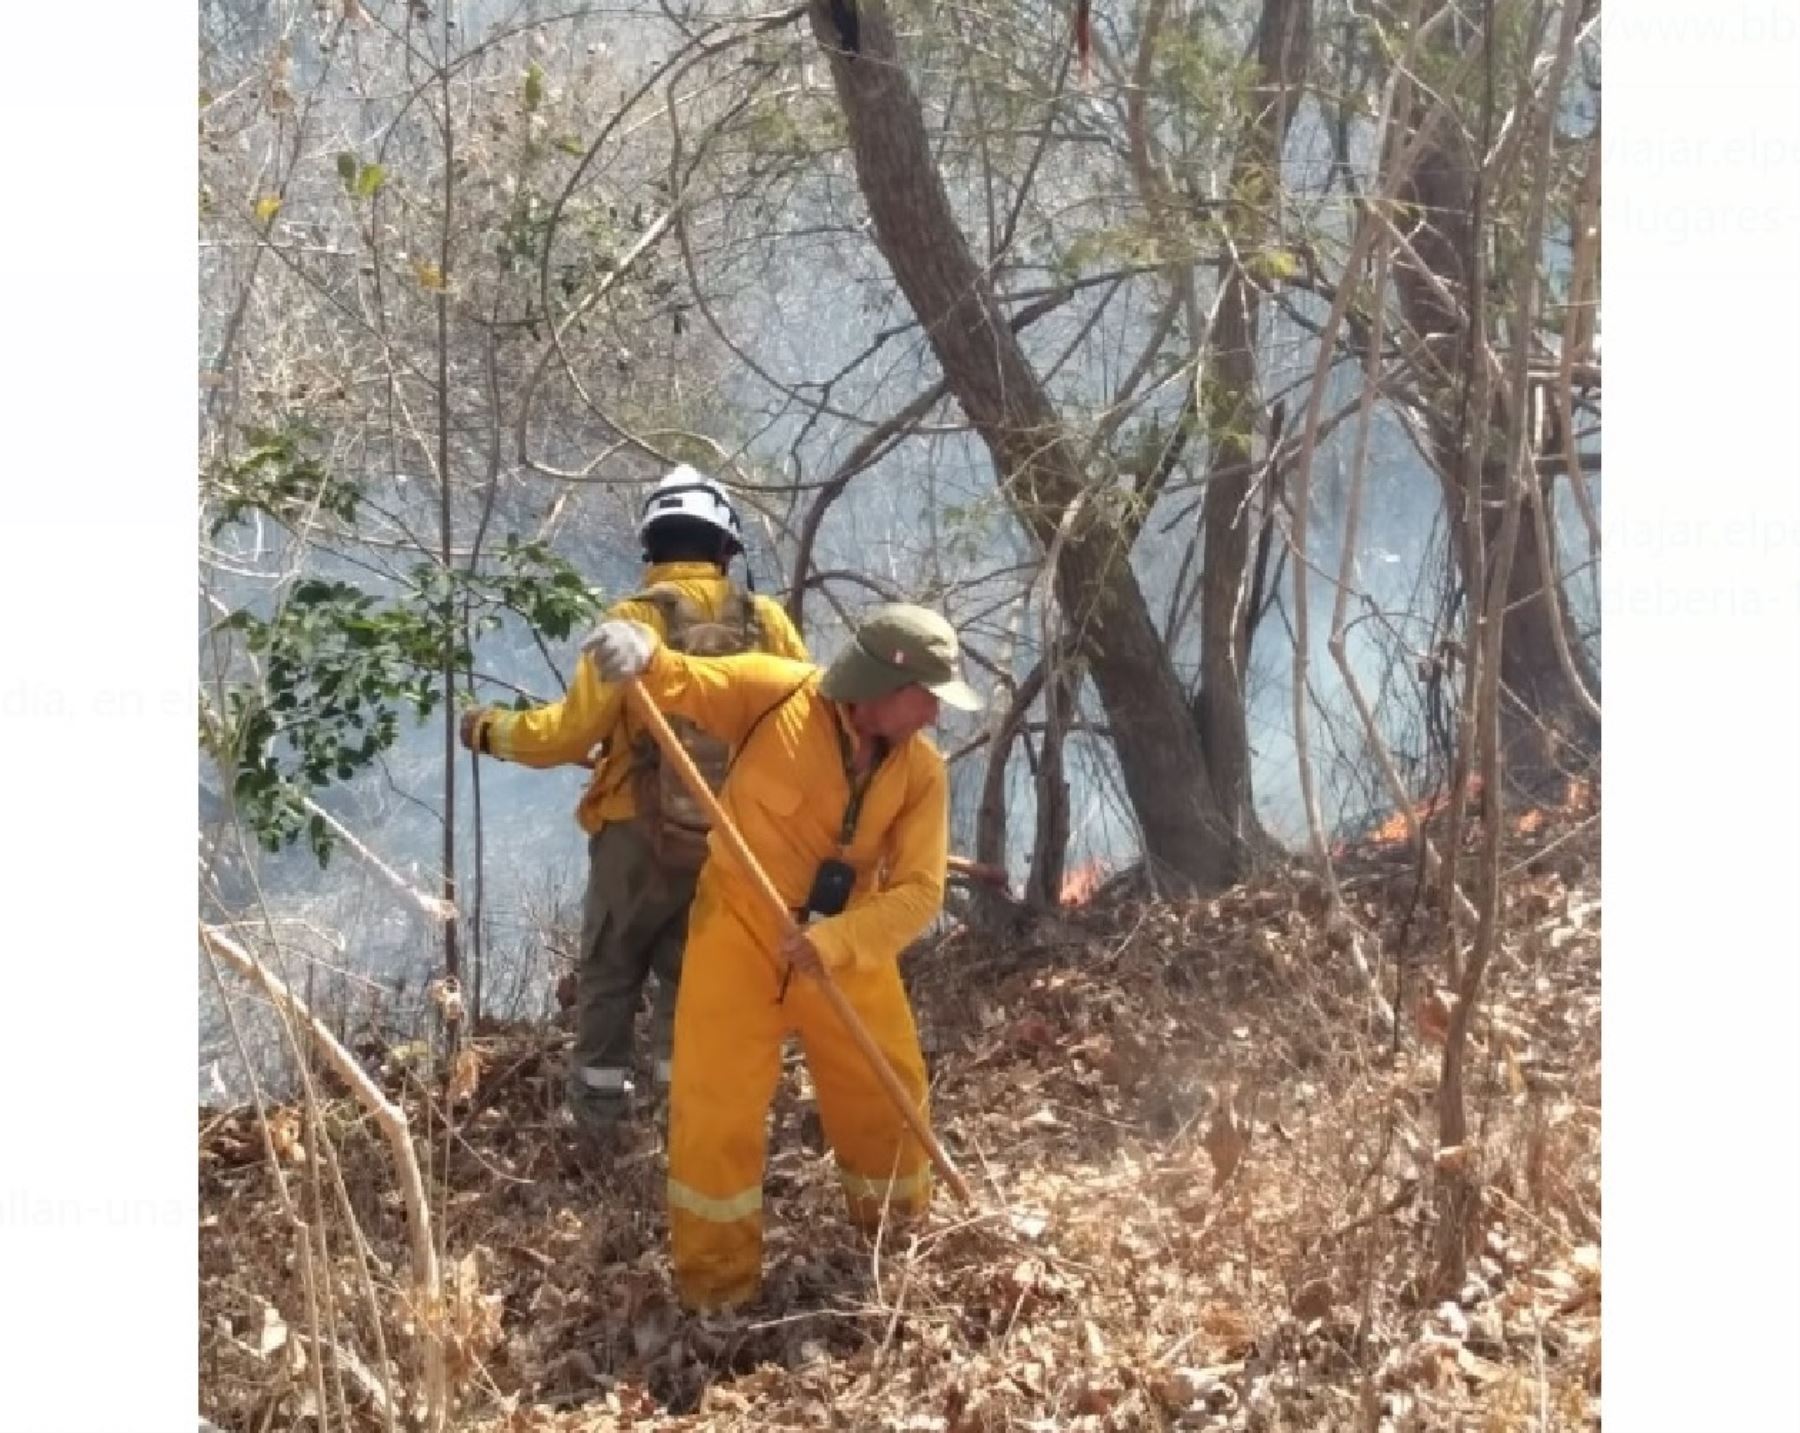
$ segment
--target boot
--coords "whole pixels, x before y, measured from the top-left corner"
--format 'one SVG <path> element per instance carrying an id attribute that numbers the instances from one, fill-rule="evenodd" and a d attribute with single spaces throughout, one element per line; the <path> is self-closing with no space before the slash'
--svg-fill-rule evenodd
<path id="1" fill-rule="evenodd" d="M 581 1071 L 570 1072 L 565 1091 L 565 1105 L 571 1120 L 578 1130 L 593 1136 L 609 1136 L 630 1116 L 631 1086 L 628 1080 L 615 1089 L 597 1089 L 581 1078 Z"/>

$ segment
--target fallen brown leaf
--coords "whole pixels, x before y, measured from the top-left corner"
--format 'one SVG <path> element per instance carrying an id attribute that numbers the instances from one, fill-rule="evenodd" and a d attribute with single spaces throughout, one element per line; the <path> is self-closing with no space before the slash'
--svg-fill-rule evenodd
<path id="1" fill-rule="evenodd" d="M 1428 1043 L 1441 1046 L 1446 1042 L 1453 1013 L 1459 1001 L 1455 995 L 1441 989 L 1433 989 L 1422 996 L 1415 1006 L 1415 1019 L 1420 1037 Z"/>
<path id="2" fill-rule="evenodd" d="M 1307 1321 L 1323 1317 L 1329 1312 L 1335 1301 L 1335 1294 L 1329 1278 L 1320 1277 L 1311 1280 L 1301 1286 L 1294 1296 L 1292 1308 L 1295 1317 Z"/>
<path id="3" fill-rule="evenodd" d="M 483 1067 L 481 1054 L 474 1046 L 466 1046 L 458 1050 L 453 1060 L 447 1088 L 447 1098 L 452 1105 L 462 1104 L 472 1098 L 478 1086 Z"/>
<path id="4" fill-rule="evenodd" d="M 1233 1097 L 1217 1099 L 1203 1142 L 1214 1167 L 1214 1190 L 1220 1188 L 1236 1172 L 1249 1145 L 1248 1131 L 1237 1115 Z"/>

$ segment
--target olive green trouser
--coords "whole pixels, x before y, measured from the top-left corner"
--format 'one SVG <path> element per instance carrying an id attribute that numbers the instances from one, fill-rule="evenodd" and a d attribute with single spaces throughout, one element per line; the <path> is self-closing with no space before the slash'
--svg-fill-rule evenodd
<path id="1" fill-rule="evenodd" d="M 571 1090 L 591 1102 L 623 1101 L 633 1065 L 634 1025 L 646 977 L 653 973 L 658 984 L 651 1018 L 657 1082 L 665 1085 L 669 1076 L 675 1003 L 688 915 L 697 873 L 667 872 L 656 862 L 639 821 L 609 822 L 589 840 L 590 869 L 585 895 L 577 985 L 577 1031 L 570 1078 Z"/>

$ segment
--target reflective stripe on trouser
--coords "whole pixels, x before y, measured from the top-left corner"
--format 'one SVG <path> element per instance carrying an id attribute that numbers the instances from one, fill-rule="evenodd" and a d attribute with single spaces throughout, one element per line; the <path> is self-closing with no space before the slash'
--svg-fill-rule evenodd
<path id="1" fill-rule="evenodd" d="M 865 1226 L 888 1214 L 921 1210 L 930 1194 L 928 1160 L 816 986 L 802 977 L 790 982 L 784 1002 L 777 1003 L 780 981 L 768 942 L 710 896 L 703 881 L 691 924 L 677 1014 L 671 1108 L 668 1200 L 676 1287 L 684 1304 L 705 1310 L 752 1298 L 760 1285 L 762 1241 L 761 1197 L 768 1109 L 778 1079 L 782 1044 L 787 1031 L 798 1030 L 817 1096 L 822 1124 L 845 1177 L 852 1217 Z M 847 974 L 838 981 L 911 1096 L 923 1106 L 926 1080 L 913 1020 L 893 961 L 876 971 Z"/>
<path id="2" fill-rule="evenodd" d="M 877 1178 L 856 1173 L 840 1163 L 839 1174 L 853 1220 L 864 1229 L 872 1229 L 885 1220 L 904 1217 L 921 1210 L 929 1199 L 932 1173 L 928 1165 L 908 1174 Z"/>
<path id="3" fill-rule="evenodd" d="M 669 1055 L 687 912 L 693 889 L 693 876 L 667 873 L 655 862 L 639 821 L 609 822 L 589 840 L 589 875 L 585 894 L 577 986 L 576 1038 L 572 1063 L 576 1069 L 630 1069 L 633 1062 L 633 1029 L 647 977 L 654 972 L 657 986 L 652 1022 L 654 1053 L 663 1059 Z"/>

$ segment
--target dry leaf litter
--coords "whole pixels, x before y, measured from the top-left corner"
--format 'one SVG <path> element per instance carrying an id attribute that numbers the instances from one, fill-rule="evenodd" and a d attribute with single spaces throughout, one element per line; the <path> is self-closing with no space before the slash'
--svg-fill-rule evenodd
<path id="1" fill-rule="evenodd" d="M 408 1427 L 422 1410 L 413 1352 L 421 1318 L 445 1338 L 458 1431 L 545 1433 L 611 1429 L 860 1429 L 923 1433 L 1227 1429 L 1503 1430 L 1598 1427 L 1600 1410 L 1600 917 L 1597 815 L 1564 809 L 1507 845 L 1502 940 L 1471 1035 L 1468 1145 L 1438 1149 L 1434 1096 L 1452 996 L 1440 987 L 1444 923 L 1403 846 L 1349 851 L 1338 866 L 1347 908 L 1331 918 L 1317 878 L 1276 873 L 1211 901 L 1156 903 L 1117 879 L 1081 908 L 1017 922 L 1003 938 L 959 929 L 909 955 L 907 969 L 932 1069 L 936 1127 L 978 1192 L 972 1211 L 941 1193 L 925 1223 L 866 1241 L 848 1227 L 799 1064 L 792 1060 L 772 1119 L 764 1295 L 736 1318 L 695 1319 L 673 1304 L 667 1268 L 660 1137 L 646 1120 L 606 1150 L 580 1144 L 556 1118 L 567 1035 L 546 1028 L 484 1031 L 429 1080 L 406 1049 L 369 1058 L 412 1117 L 447 1253 L 439 1309 L 409 1304 L 405 1216 L 380 1139 L 349 1100 L 326 1097 L 314 1128 L 301 1107 L 201 1111 L 201 1410 L 225 1430 Z M 1462 1288 L 1431 1287 L 1435 1181 L 1449 1168 L 1475 1172 L 1484 1188 Z M 1402 1013 L 1397 1040 L 1344 951 L 1354 939 Z"/>

